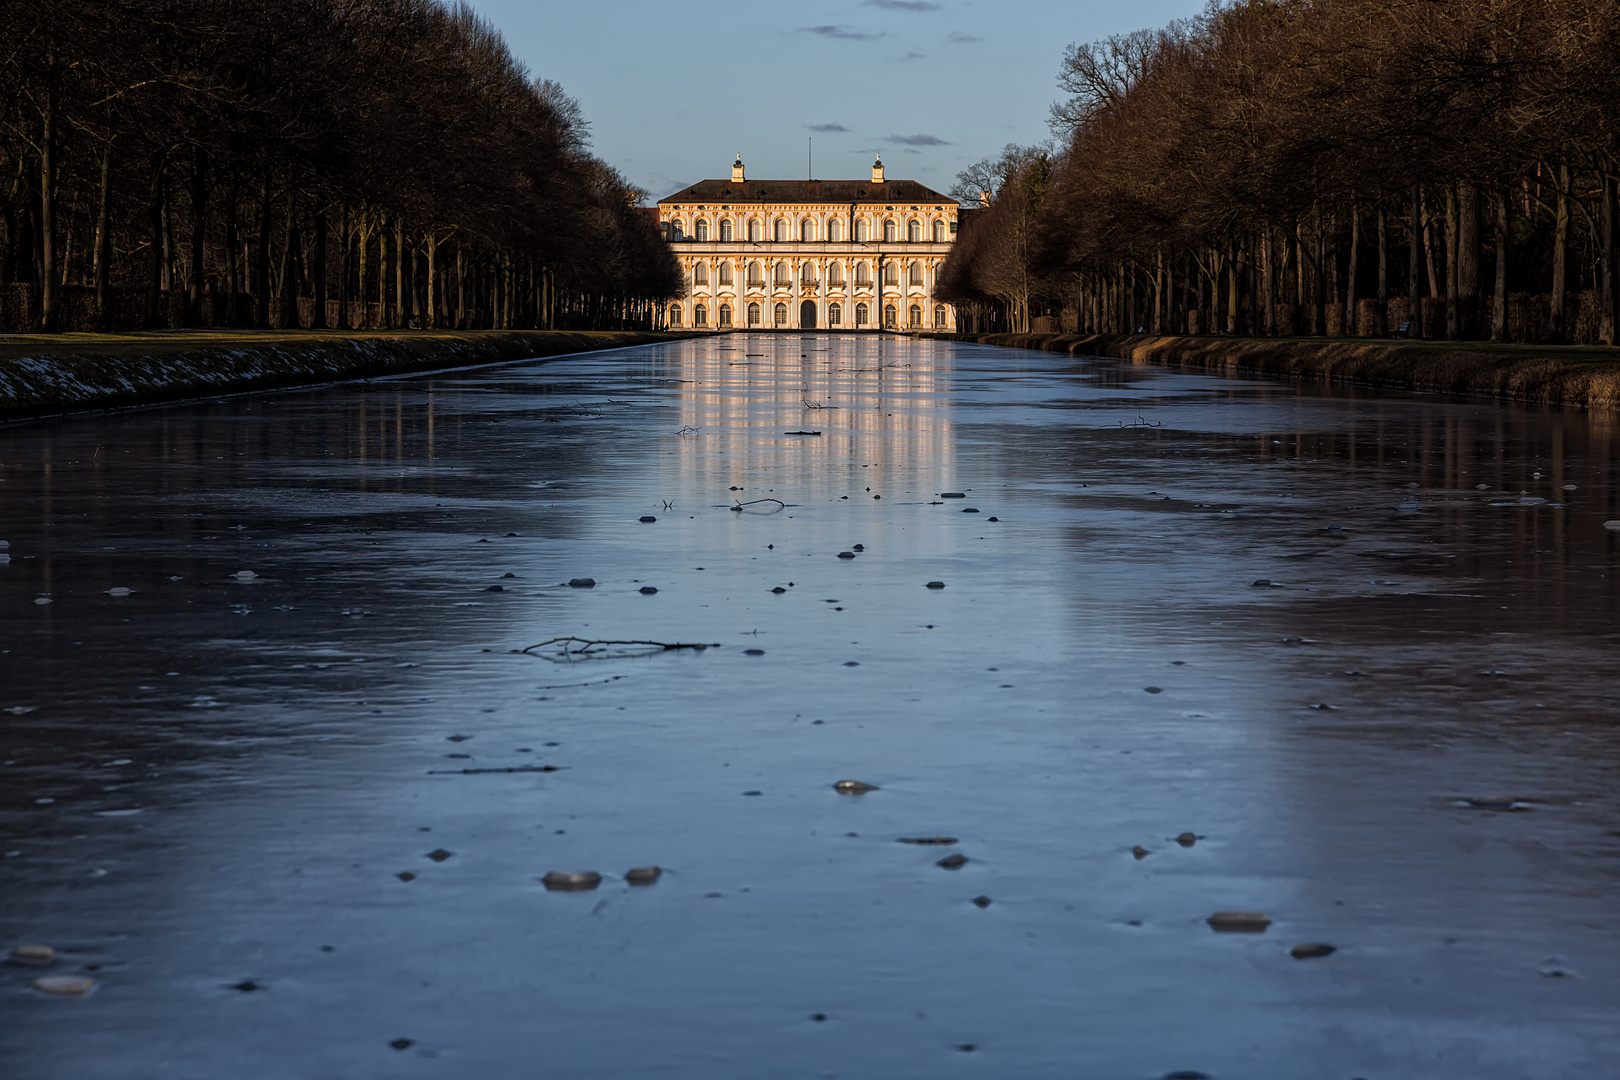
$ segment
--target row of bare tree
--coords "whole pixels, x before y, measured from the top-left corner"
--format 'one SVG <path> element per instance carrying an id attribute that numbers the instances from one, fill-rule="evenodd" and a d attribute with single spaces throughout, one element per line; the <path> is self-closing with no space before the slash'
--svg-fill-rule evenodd
<path id="1" fill-rule="evenodd" d="M 551 81 L 531 79 L 498 33 L 467 8 L 429 0 L 0 0 L 0 176 L 0 325 L 0 329 L 105 329 L 163 325 L 504 327 L 603 326 L 642 320 L 682 288 L 678 264 L 638 204 L 644 195 L 588 151 L 588 129 L 577 104 Z"/>
<path id="2" fill-rule="evenodd" d="M 1615 235 L 1620 162 L 1620 5 L 1611 0 L 1216 0 L 1201 17 L 1068 49 L 1058 80 L 1068 97 L 1052 108 L 1053 144 L 1007 151 L 961 174 L 955 194 L 984 205 L 969 215 L 943 277 L 944 292 L 982 329 L 1027 329 L 1060 313 L 1064 328 L 1100 332 L 1374 335 L 1616 343 Z"/>

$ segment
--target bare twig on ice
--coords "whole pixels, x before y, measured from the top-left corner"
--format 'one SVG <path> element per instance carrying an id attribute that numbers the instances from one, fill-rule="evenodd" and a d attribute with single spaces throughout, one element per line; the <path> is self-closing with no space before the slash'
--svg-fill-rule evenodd
<path id="1" fill-rule="evenodd" d="M 763 504 L 775 504 L 776 510 L 786 509 L 787 504 L 780 500 L 772 498 L 764 498 L 742 502 L 738 502 L 729 508 L 735 512 L 742 512 L 746 508 Z M 777 512 L 773 509 L 772 513 Z"/>
<path id="2" fill-rule="evenodd" d="M 580 657 L 592 655 L 603 655 L 603 651 L 613 648 L 634 648 L 653 651 L 702 650 L 719 645 L 699 643 L 669 643 L 646 640 L 607 640 L 585 639 L 574 636 L 565 636 L 547 640 L 517 651 L 534 656 L 536 650 L 558 645 L 558 655 L 573 657 Z"/>

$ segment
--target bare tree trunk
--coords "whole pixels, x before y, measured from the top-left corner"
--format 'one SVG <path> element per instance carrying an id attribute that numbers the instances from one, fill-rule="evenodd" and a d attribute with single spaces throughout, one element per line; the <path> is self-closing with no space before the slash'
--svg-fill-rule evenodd
<path id="1" fill-rule="evenodd" d="M 1378 265 L 1378 286 L 1377 307 L 1374 330 L 1376 336 L 1381 337 L 1388 333 L 1388 238 L 1387 213 L 1382 203 L 1377 212 Z"/>
<path id="2" fill-rule="evenodd" d="M 1425 236 L 1422 211 L 1421 187 L 1414 184 L 1411 195 L 1409 230 L 1410 236 L 1409 265 L 1409 288 L 1408 337 L 1424 337 L 1422 308 L 1421 265 L 1423 243 Z"/>
<path id="3" fill-rule="evenodd" d="M 1428 207 L 1426 191 L 1419 187 L 1422 194 L 1422 206 L 1423 228 L 1422 235 L 1424 252 L 1426 260 L 1429 290 L 1427 294 L 1431 297 L 1439 297 L 1443 295 L 1435 257 L 1432 223 L 1433 219 Z"/>
<path id="4" fill-rule="evenodd" d="M 1238 272 L 1237 267 L 1238 252 L 1235 241 L 1227 254 L 1225 272 L 1226 286 L 1226 319 L 1225 332 L 1230 335 L 1236 335 L 1239 306 Z"/>
<path id="5" fill-rule="evenodd" d="M 297 297 L 298 292 L 295 275 L 297 234 L 295 229 L 296 209 L 296 191 L 289 191 L 287 195 L 287 210 L 284 224 L 281 263 L 276 276 L 275 298 L 276 308 L 284 329 L 299 329 Z"/>
<path id="6" fill-rule="evenodd" d="M 1555 225 L 1552 277 L 1552 290 L 1550 302 L 1549 337 L 1556 343 L 1568 343 L 1566 312 L 1567 270 L 1567 252 L 1570 215 L 1568 195 L 1570 177 L 1568 166 L 1561 165 L 1558 170 L 1558 186 L 1556 196 Z"/>
<path id="7" fill-rule="evenodd" d="M 1448 340 L 1457 340 L 1460 336 L 1458 303 L 1459 295 L 1459 261 L 1457 257 L 1459 236 L 1459 213 L 1456 187 L 1448 186 L 1445 191 L 1445 222 L 1444 241 L 1445 245 L 1446 323 L 1446 335 Z"/>
<path id="8" fill-rule="evenodd" d="M 409 310 L 406 304 L 406 274 L 405 270 L 406 250 L 403 219 L 396 217 L 394 235 L 395 275 L 395 323 L 397 327 L 403 327 L 409 318 Z"/>
<path id="9" fill-rule="evenodd" d="M 1615 207 L 1616 192 L 1614 178 L 1605 171 L 1601 187 L 1599 277 L 1599 339 L 1603 345 L 1616 345 L 1614 262 Z"/>
<path id="10" fill-rule="evenodd" d="M 94 259 L 95 307 L 96 329 L 104 333 L 111 329 L 110 270 L 111 252 L 110 199 L 113 153 L 113 140 L 109 139 L 104 145 L 101 158 L 100 181 L 98 196 Z"/>
<path id="11" fill-rule="evenodd" d="M 329 206 L 322 206 L 315 211 L 313 223 L 314 241 L 310 271 L 313 297 L 312 329 L 326 329 L 328 325 L 327 314 L 328 282 L 327 270 L 329 258 L 328 252 Z"/>
<path id="12" fill-rule="evenodd" d="M 239 235 L 238 212 L 239 186 L 234 174 L 227 195 L 225 230 L 226 284 L 227 293 L 226 318 L 228 326 L 235 327 L 239 320 L 238 300 L 241 284 L 238 261 Z"/>
<path id="13" fill-rule="evenodd" d="M 350 310 L 350 248 L 352 240 L 349 206 L 345 202 L 340 209 L 338 268 L 338 307 L 337 328 L 347 330 L 353 328 Z"/>
<path id="14" fill-rule="evenodd" d="M 455 324 L 458 329 L 467 329 L 467 310 L 466 300 L 467 288 L 467 273 L 465 245 L 458 242 L 456 253 L 456 266 L 457 294 Z"/>
<path id="15" fill-rule="evenodd" d="M 262 179 L 259 208 L 258 245 L 255 254 L 255 272 L 256 304 L 255 323 L 259 328 L 270 329 L 271 258 L 272 196 L 270 177 L 267 173 Z"/>
<path id="16" fill-rule="evenodd" d="M 1260 301 L 1263 305 L 1262 322 L 1264 334 L 1269 337 L 1276 337 L 1275 303 L 1274 290 L 1273 240 L 1271 227 L 1268 223 L 1262 229 L 1260 243 Z"/>
<path id="17" fill-rule="evenodd" d="M 1358 206 L 1352 203 L 1350 212 L 1351 216 L 1351 229 L 1346 291 L 1346 303 L 1343 329 L 1346 336 L 1359 337 L 1359 320 L 1357 316 L 1357 281 L 1359 269 L 1359 252 L 1361 233 L 1361 214 Z"/>
<path id="18" fill-rule="evenodd" d="M 153 158 L 147 203 L 150 237 L 145 325 L 149 328 L 162 328 L 167 323 L 163 297 L 164 227 L 164 172 L 166 165 L 165 154 Z"/>
<path id="19" fill-rule="evenodd" d="M 1495 275 L 1491 332 L 1491 341 L 1506 341 L 1507 311 L 1507 272 L 1510 237 L 1509 225 L 1510 193 L 1505 188 L 1498 193 L 1495 217 Z"/>
<path id="20" fill-rule="evenodd" d="M 437 312 L 436 302 L 437 276 L 437 252 L 438 240 L 435 232 L 431 230 L 426 234 L 425 246 L 426 262 L 426 298 L 425 327 L 434 330 L 437 326 L 436 316 Z"/>
<path id="21" fill-rule="evenodd" d="M 190 196 L 192 222 L 191 251 L 191 270 L 188 294 L 188 321 L 193 325 L 201 325 L 203 299 L 208 189 L 207 180 L 207 157 L 199 149 L 193 155 Z"/>
<path id="22" fill-rule="evenodd" d="M 359 315 L 354 325 L 359 329 L 365 329 L 369 326 L 368 269 L 370 239 L 372 230 L 367 211 L 362 210 L 359 216 L 359 224 L 356 230 L 356 287 Z"/>
<path id="23" fill-rule="evenodd" d="M 40 218 L 41 242 L 41 288 L 40 333 L 54 333 L 58 328 L 58 279 L 55 242 L 56 224 L 55 198 L 56 178 L 54 87 L 47 85 L 42 112 L 42 132 L 40 148 L 41 213 Z M 53 61 L 48 57 L 46 66 L 53 67 Z M 54 82 L 54 76 L 48 76 L 49 81 Z"/>
<path id="24" fill-rule="evenodd" d="M 1478 337 L 1481 284 L 1480 201 L 1478 188 L 1471 183 L 1464 182 L 1458 185 L 1457 201 L 1459 218 L 1456 250 L 1458 294 L 1456 303 L 1459 308 L 1457 320 L 1460 337 L 1470 339 Z"/>

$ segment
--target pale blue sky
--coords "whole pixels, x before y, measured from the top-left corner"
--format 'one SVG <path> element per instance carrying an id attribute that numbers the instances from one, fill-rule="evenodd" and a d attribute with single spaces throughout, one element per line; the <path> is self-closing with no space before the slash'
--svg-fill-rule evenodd
<path id="1" fill-rule="evenodd" d="M 1203 0 L 1067 0 L 851 0 L 789 4 L 712 0 L 660 4 L 648 0 L 472 0 L 473 7 L 492 20 L 533 74 L 555 79 L 580 100 L 592 125 L 594 151 L 658 199 L 703 178 L 728 177 L 733 154 L 741 150 L 751 178 L 792 179 L 806 176 L 806 138 L 813 135 L 817 179 L 865 176 L 874 151 L 882 149 L 889 175 L 947 190 L 960 169 L 1011 142 L 1030 143 L 1047 137 L 1047 108 L 1057 96 L 1055 77 L 1065 45 L 1166 22 L 1201 11 Z"/>

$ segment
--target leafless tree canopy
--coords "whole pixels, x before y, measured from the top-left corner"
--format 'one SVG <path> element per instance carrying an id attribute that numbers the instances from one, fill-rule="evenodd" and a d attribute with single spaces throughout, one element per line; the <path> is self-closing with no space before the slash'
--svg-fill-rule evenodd
<path id="1" fill-rule="evenodd" d="M 54 329 L 152 325 L 606 326 L 641 320 L 681 288 L 677 263 L 624 178 L 589 153 L 589 129 L 578 104 L 553 81 L 531 78 L 497 33 L 467 6 L 430 0 L 0 0 L 0 177 L 0 328 Z"/>
<path id="2" fill-rule="evenodd" d="M 949 295 L 980 328 L 1058 327 L 1085 330 L 1366 336 L 1405 329 L 1413 336 L 1615 343 L 1614 235 L 1620 152 L 1620 7 L 1611 0 L 1217 0 L 1197 19 L 1069 48 L 1061 62 L 1051 125 L 1062 146 L 1054 154 L 1007 154 L 962 173 L 956 192 L 965 201 L 991 190 L 991 205 L 970 214 L 944 276 Z"/>

